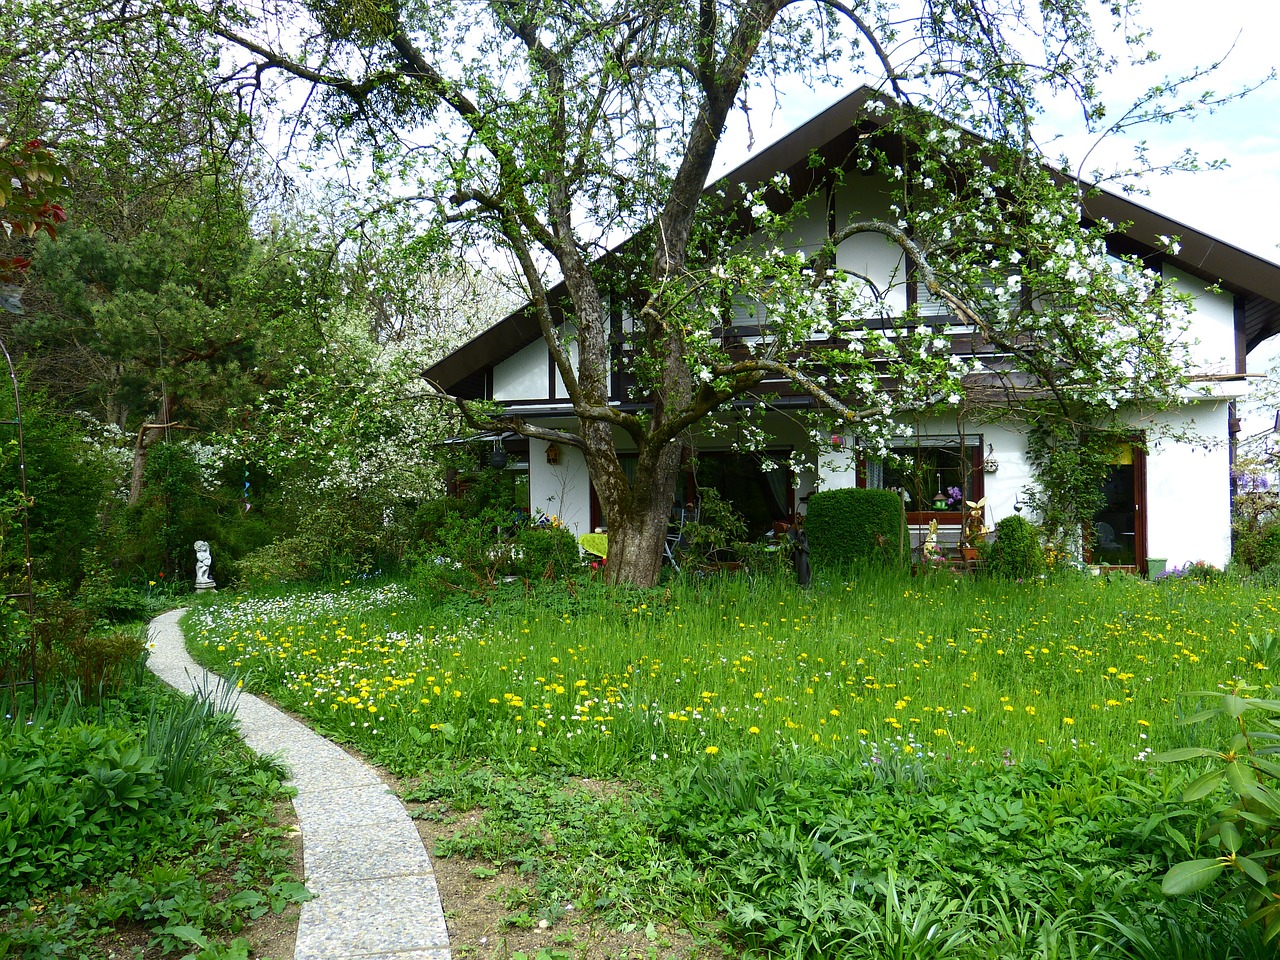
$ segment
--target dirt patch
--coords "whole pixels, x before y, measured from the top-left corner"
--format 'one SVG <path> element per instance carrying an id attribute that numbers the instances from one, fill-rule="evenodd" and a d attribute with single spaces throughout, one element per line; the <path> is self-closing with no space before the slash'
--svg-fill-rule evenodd
<path id="1" fill-rule="evenodd" d="M 599 922 L 598 918 L 576 915 L 571 904 L 558 905 L 555 919 L 536 918 L 527 911 L 528 895 L 534 879 L 507 866 L 499 867 L 481 860 L 457 856 L 441 857 L 431 856 L 454 957 L 481 960 L 504 960 L 518 952 L 537 960 L 701 960 L 719 955 L 696 942 L 684 929 L 660 925 L 624 925 L 621 929 Z M 440 804 L 407 804 L 428 853 L 434 853 L 437 843 L 475 825 L 482 815 L 475 812 L 452 814 Z"/>
<path id="2" fill-rule="evenodd" d="M 249 942 L 251 956 L 257 958 L 270 958 L 274 960 L 291 960 L 294 956 L 301 905 L 289 903 L 281 913 L 275 914 L 270 912 L 252 923 L 239 934 Z M 285 838 L 289 848 L 288 871 L 294 881 L 302 882 L 304 873 L 303 840 L 297 817 L 292 802 L 284 801 L 277 805 L 276 812 L 278 823 L 289 831 Z"/>

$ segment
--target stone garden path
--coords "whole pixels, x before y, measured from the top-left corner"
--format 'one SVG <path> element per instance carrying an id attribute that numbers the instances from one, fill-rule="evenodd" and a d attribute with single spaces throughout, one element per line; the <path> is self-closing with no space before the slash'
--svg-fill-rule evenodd
<path id="1" fill-rule="evenodd" d="M 242 737 L 255 752 L 276 756 L 291 772 L 290 784 L 298 790 L 294 803 L 303 836 L 305 881 L 314 898 L 302 905 L 294 960 L 450 960 L 448 936 L 431 862 L 405 809 L 373 770 L 302 724 L 250 694 L 240 694 L 235 709 Z M 162 615 L 150 623 L 148 667 L 167 683 L 185 693 L 198 688 L 218 690 L 223 681 L 197 665 L 187 654 L 178 621 L 185 611 L 179 610 Z"/>

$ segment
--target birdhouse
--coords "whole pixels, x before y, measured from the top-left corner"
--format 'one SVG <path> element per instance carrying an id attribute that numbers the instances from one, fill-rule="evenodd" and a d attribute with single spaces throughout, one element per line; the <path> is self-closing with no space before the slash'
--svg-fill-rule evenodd
<path id="1" fill-rule="evenodd" d="M 556 443 L 550 442 L 546 449 L 546 462 L 550 465 L 557 465 L 560 463 L 561 455 L 560 449 Z"/>

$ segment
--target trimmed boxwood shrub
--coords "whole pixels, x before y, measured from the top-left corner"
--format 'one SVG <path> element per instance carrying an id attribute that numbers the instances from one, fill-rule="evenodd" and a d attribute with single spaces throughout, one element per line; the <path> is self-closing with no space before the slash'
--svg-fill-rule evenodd
<path id="1" fill-rule="evenodd" d="M 1045 560 L 1038 529 L 1023 517 L 1012 515 L 1002 519 L 996 524 L 994 541 L 986 545 L 984 557 L 984 569 L 989 575 L 1007 579 L 1027 579 L 1045 572 Z"/>
<path id="2" fill-rule="evenodd" d="M 896 564 L 903 562 L 906 543 L 902 502 L 894 491 L 878 489 L 847 488 L 817 492 L 810 497 L 805 523 L 812 564 L 816 567 L 838 568 L 869 560 L 881 560 Z"/>

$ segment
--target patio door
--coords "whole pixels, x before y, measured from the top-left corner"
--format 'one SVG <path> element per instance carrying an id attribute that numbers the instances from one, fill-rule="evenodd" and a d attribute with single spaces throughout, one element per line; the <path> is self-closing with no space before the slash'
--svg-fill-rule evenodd
<path id="1" fill-rule="evenodd" d="M 1093 517 L 1091 536 L 1087 538 L 1086 559 L 1095 564 L 1145 572 L 1146 566 L 1146 454 L 1142 448 L 1132 443 L 1118 445 L 1111 466 L 1102 485 L 1104 504 Z"/>
<path id="2" fill-rule="evenodd" d="M 746 523 L 749 539 L 757 539 L 772 529 L 776 522 L 791 522 L 795 510 L 793 480 L 788 463 L 790 450 L 774 450 L 759 454 L 741 454 L 725 451 L 703 451 L 698 453 L 696 473 L 686 473 L 685 502 L 696 502 L 698 488 L 712 488 L 742 516 Z"/>

